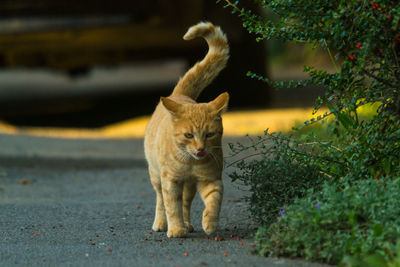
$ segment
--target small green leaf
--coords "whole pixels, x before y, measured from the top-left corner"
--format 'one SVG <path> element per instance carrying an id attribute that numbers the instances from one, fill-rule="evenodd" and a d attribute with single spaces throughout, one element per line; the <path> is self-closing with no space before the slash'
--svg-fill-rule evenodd
<path id="1" fill-rule="evenodd" d="M 342 260 L 340 266 L 344 266 L 359 267 L 366 267 L 366 263 L 364 262 L 363 261 L 351 256 L 345 256 Z"/>
<path id="2" fill-rule="evenodd" d="M 381 224 L 375 224 L 373 227 L 373 235 L 376 237 L 381 236 L 384 230 Z"/>
<path id="3" fill-rule="evenodd" d="M 365 262 L 369 264 L 370 266 L 379 267 L 387 267 L 388 265 L 388 264 L 385 258 L 380 254 L 376 253 L 374 254 L 369 256 L 365 258 Z"/>

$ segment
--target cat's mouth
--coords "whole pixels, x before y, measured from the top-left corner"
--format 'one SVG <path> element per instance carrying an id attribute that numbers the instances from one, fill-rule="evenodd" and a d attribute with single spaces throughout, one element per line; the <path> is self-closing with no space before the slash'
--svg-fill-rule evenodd
<path id="1" fill-rule="evenodd" d="M 194 158 L 198 160 L 205 158 L 208 154 L 206 150 L 196 150 L 192 153 L 191 153 Z"/>

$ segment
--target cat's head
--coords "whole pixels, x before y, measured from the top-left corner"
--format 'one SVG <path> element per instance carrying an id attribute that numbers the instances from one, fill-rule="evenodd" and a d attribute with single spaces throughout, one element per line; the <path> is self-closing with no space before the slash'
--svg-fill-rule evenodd
<path id="1" fill-rule="evenodd" d="M 189 155 L 195 159 L 201 159 L 209 155 L 213 149 L 221 145 L 220 143 L 223 131 L 221 115 L 227 108 L 229 97 L 229 93 L 223 93 L 212 101 L 207 103 L 185 104 L 179 103 L 169 98 L 161 98 L 162 103 L 171 116 L 173 128 L 173 139 L 181 151 Z"/>

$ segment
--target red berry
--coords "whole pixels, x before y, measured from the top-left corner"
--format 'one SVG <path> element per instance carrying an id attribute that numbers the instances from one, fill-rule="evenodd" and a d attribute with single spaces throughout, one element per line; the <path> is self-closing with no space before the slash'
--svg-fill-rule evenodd
<path id="1" fill-rule="evenodd" d="M 361 49 L 362 48 L 362 44 L 361 43 L 357 43 L 356 46 L 357 48 Z"/>
<path id="2" fill-rule="evenodd" d="M 206 239 L 209 240 L 211 238 L 208 236 L 206 236 Z"/>
<path id="3" fill-rule="evenodd" d="M 32 234 L 35 236 L 39 236 L 39 234 L 37 233 Z"/>
<path id="4" fill-rule="evenodd" d="M 140 205 L 137 205 L 136 208 L 139 209 L 140 209 Z"/>
<path id="5" fill-rule="evenodd" d="M 112 252 L 112 249 L 110 248 L 107 249 L 108 252 Z"/>
<path id="6" fill-rule="evenodd" d="M 226 257 L 227 255 L 227 253 L 224 253 L 223 256 Z"/>
<path id="7" fill-rule="evenodd" d="M 352 55 L 349 55 L 349 57 L 352 61 L 353 60 L 356 58 Z"/>
<path id="8" fill-rule="evenodd" d="M 187 251 L 186 253 L 185 251 L 184 256 L 187 257 L 188 255 Z"/>
<path id="9" fill-rule="evenodd" d="M 239 241 L 240 239 L 238 236 L 237 240 Z"/>
<path id="10" fill-rule="evenodd" d="M 242 242 L 240 242 L 240 245 L 244 245 L 244 243 Z"/>

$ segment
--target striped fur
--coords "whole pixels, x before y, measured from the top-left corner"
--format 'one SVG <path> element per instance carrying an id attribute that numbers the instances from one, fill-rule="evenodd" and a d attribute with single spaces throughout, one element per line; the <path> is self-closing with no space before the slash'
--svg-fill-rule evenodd
<path id="1" fill-rule="evenodd" d="M 184 40 L 191 40 L 197 37 L 203 37 L 207 42 L 209 47 L 209 51 L 203 60 L 195 64 L 179 81 L 172 94 L 175 95 L 185 95 L 195 100 L 196 100 L 204 88 L 210 84 L 217 76 L 221 70 L 225 68 L 229 57 L 229 45 L 226 36 L 219 27 L 216 27 L 210 23 L 203 22 L 191 27 L 184 36 Z"/>
<path id="2" fill-rule="evenodd" d="M 201 92 L 218 74 L 227 64 L 229 49 L 226 37 L 220 28 L 208 23 L 202 22 L 190 28 L 183 38 L 187 40 L 199 37 L 205 38 L 209 46 L 209 51 L 203 60 L 197 63 L 180 79 L 173 92 L 168 98 L 162 98 L 151 118 L 146 128 L 145 139 L 145 153 L 148 164 L 150 179 L 157 196 L 155 217 L 153 225 L 153 231 L 167 231 L 168 237 L 183 237 L 193 230 L 190 220 L 190 207 L 195 194 L 199 193 L 205 205 L 202 222 L 203 230 L 209 235 L 217 230 L 223 192 L 223 186 L 221 178 L 222 168 L 222 157 L 221 140 L 223 131 L 221 115 L 226 109 L 230 96 L 225 92 L 212 101 L 207 103 L 196 103 L 195 100 Z"/>

